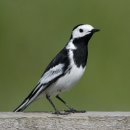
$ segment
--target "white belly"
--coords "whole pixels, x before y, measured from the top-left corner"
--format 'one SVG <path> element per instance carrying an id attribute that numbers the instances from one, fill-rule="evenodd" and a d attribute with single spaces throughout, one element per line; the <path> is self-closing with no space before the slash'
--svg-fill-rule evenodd
<path id="1" fill-rule="evenodd" d="M 71 72 L 69 72 L 58 80 L 57 80 L 55 84 L 51 85 L 46 91 L 46 95 L 47 94 L 50 96 L 56 96 L 58 93 L 66 91 L 70 89 L 79 81 L 83 74 L 85 70 L 86 69 L 81 67 L 81 65 L 78 69 L 78 67 L 74 65 L 72 69 L 69 71 Z"/>
<path id="2" fill-rule="evenodd" d="M 66 74 L 62 77 L 58 79 L 55 83 L 48 87 L 48 88 L 45 93 L 50 96 L 56 96 L 58 93 L 63 92 L 70 89 L 71 88 L 79 81 L 83 74 L 85 70 L 85 68 L 81 67 L 83 66 L 77 67 L 73 59 L 73 50 L 69 50 L 69 54 L 70 64 L 71 70 Z"/>

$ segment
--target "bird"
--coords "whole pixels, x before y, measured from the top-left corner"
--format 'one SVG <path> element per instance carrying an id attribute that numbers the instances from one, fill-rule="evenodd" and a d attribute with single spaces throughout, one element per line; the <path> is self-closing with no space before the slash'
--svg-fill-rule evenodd
<path id="1" fill-rule="evenodd" d="M 64 112 L 72 113 L 81 112 L 86 112 L 83 110 L 79 110 L 75 109 L 67 104 L 65 100 L 63 100 L 60 96 L 61 93 L 69 90 L 80 80 L 84 73 L 86 68 L 88 56 L 88 43 L 89 41 L 92 37 L 94 33 L 100 31 L 99 29 L 93 27 L 92 25 L 88 24 L 79 24 L 72 29 L 70 38 L 69 39 L 67 43 L 49 64 L 44 71 L 40 79 L 33 90 L 30 93 L 23 101 L 14 111 L 15 112 L 21 112 L 25 110 L 31 103 L 40 97 L 45 97 L 49 102 L 53 108 L 55 114 L 63 114 L 57 108 L 53 102 L 51 98 L 51 97 L 55 97 L 64 104 L 67 108 L 68 109 Z"/>

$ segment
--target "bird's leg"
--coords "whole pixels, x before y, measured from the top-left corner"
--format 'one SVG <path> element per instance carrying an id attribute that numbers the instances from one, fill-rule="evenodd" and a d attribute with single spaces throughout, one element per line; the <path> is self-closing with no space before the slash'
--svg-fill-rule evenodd
<path id="1" fill-rule="evenodd" d="M 64 115 L 66 114 L 62 113 L 58 110 L 57 109 L 52 101 L 48 95 L 46 95 L 46 97 L 50 104 L 51 104 L 55 111 L 54 114 L 60 115 Z"/>
<path id="2" fill-rule="evenodd" d="M 57 109 L 52 101 L 48 95 L 46 95 L 46 97 L 49 102 L 52 106 L 54 108 L 55 112 L 54 114 L 59 114 L 60 113 Z"/>
<path id="3" fill-rule="evenodd" d="M 58 95 L 55 97 L 60 100 L 69 110 L 65 110 L 65 112 L 67 112 L 72 113 L 70 112 L 75 113 L 83 113 L 87 111 L 83 110 L 77 110 L 71 107 Z"/>
<path id="4" fill-rule="evenodd" d="M 68 105 L 58 94 L 56 97 L 56 98 L 62 102 L 68 109 L 74 109 Z"/>

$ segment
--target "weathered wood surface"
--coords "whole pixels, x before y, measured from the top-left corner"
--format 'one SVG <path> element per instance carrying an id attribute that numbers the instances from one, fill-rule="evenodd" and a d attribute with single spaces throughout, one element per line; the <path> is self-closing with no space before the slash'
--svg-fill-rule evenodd
<path id="1" fill-rule="evenodd" d="M 130 112 L 94 112 L 78 113 L 66 115 L 59 115 L 59 116 L 49 113 L 40 112 L 38 113 L 21 113 L 5 112 L 1 112 L 0 115 L 0 130 L 130 130 Z"/>

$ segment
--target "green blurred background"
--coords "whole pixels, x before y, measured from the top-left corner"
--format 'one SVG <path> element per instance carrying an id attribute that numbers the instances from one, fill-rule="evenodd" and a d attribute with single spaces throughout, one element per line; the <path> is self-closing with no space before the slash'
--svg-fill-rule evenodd
<path id="1" fill-rule="evenodd" d="M 101 29 L 101 32 L 94 35 L 89 44 L 89 56 L 87 70 L 81 81 L 69 92 L 63 93 L 62 96 L 71 105 L 78 109 L 85 109 L 89 111 L 130 111 L 130 68 L 129 70 L 130 64 L 130 0 L 92 0 L 74 0 L 68 1 L 54 0 L 56 1 L 48 0 L 0 0 L 0 111 L 11 111 L 20 104 L 29 93 L 38 81 L 43 71 L 51 60 L 67 42 L 70 36 L 71 31 L 74 26 L 81 23 L 87 23 Z M 51 111 L 53 110 L 49 103 L 43 98 L 32 104 L 26 111 Z M 60 110 L 64 110 L 63 104 L 62 104 L 54 98 L 52 99 Z"/>

